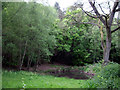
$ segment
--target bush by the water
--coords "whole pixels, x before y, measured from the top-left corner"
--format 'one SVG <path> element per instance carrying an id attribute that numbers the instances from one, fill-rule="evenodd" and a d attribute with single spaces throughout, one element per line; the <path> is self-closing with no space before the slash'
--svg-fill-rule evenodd
<path id="1" fill-rule="evenodd" d="M 97 73 L 96 72 L 95 78 L 94 76 L 92 83 L 96 86 L 94 87 L 103 88 L 120 88 L 120 65 L 116 63 L 110 62 L 108 65 L 104 66 L 100 65 L 100 63 L 96 65 L 93 69 L 97 68 L 96 69 Z M 99 66 L 101 67 L 98 67 Z"/>
<path id="2" fill-rule="evenodd" d="M 110 62 L 107 66 L 103 67 L 103 68 L 100 73 L 102 77 L 103 76 L 105 78 L 107 78 L 112 77 L 112 78 L 116 77 L 120 77 L 120 65 L 116 63 L 111 62 L 111 64 Z"/>

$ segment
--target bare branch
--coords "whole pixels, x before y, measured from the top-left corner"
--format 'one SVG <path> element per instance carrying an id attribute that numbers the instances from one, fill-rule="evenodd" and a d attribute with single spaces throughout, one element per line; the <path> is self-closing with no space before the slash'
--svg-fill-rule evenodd
<path id="1" fill-rule="evenodd" d="M 111 11 L 110 2 L 108 2 L 109 9 L 109 13 L 111 13 Z"/>
<path id="2" fill-rule="evenodd" d="M 114 4 L 110 17 L 108 23 L 109 21 L 109 26 L 113 25 L 112 24 L 113 19 L 116 11 L 116 9 L 119 3 L 119 0 L 116 0 L 114 3 Z"/>
<path id="3" fill-rule="evenodd" d="M 92 0 L 88 0 L 95 13 L 104 25 L 106 25 L 106 22 L 105 21 L 100 14 L 95 6 L 91 1 Z"/>
<path id="4" fill-rule="evenodd" d="M 104 15 L 105 14 L 106 16 L 106 14 L 103 10 L 100 4 L 98 4 L 100 8 Z"/>
<path id="5" fill-rule="evenodd" d="M 112 33 L 118 30 L 120 30 L 120 26 L 112 31 L 110 32 Z"/>
<path id="6" fill-rule="evenodd" d="M 100 28 L 100 26 L 98 24 L 89 22 L 83 22 L 77 21 L 75 17 L 72 17 L 72 19 L 76 22 L 71 23 L 74 24 L 89 24 L 97 26 Z"/>
<path id="7" fill-rule="evenodd" d="M 83 12 L 89 16 L 90 17 L 95 18 L 99 18 L 99 16 L 91 15 L 90 16 L 89 12 L 87 12 L 82 8 L 81 8 Z M 101 16 L 100 15 L 100 17 L 101 17 Z"/>

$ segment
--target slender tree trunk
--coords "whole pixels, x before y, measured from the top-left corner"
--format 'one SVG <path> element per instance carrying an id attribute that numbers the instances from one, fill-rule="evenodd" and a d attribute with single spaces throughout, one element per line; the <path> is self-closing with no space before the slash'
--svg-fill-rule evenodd
<path id="1" fill-rule="evenodd" d="M 36 63 L 35 70 L 36 72 L 39 65 L 40 60 L 41 62 L 40 50 L 37 52 L 39 53 Z"/>
<path id="2" fill-rule="evenodd" d="M 25 47 L 22 59 L 20 65 L 19 70 L 21 70 L 23 63 L 26 52 L 27 42 L 26 40 Z"/>
<path id="3" fill-rule="evenodd" d="M 119 28 L 118 35 L 118 48 L 119 50 L 117 51 L 120 51 L 120 30 Z M 120 26 L 120 10 L 118 13 L 117 22 L 118 26 Z M 120 2 L 118 7 L 120 8 Z"/>
<path id="4" fill-rule="evenodd" d="M 37 71 L 38 66 L 38 62 L 39 60 L 36 61 L 35 71 Z"/>
<path id="5" fill-rule="evenodd" d="M 30 57 L 30 56 L 28 56 L 27 68 L 28 72 L 29 70 L 31 62 Z"/>
<path id="6" fill-rule="evenodd" d="M 19 67 L 20 69 L 21 57 L 22 59 L 21 50 L 22 52 L 21 48 L 21 44 L 20 42 L 19 49 L 20 47 L 19 57 L 18 68 L 18 70 L 20 70 Z"/>
<path id="7" fill-rule="evenodd" d="M 111 46 L 111 28 L 106 28 L 107 35 L 106 38 L 106 45 L 103 50 L 103 55 L 104 63 L 108 64 L 107 63 L 109 62 L 109 58 Z"/>

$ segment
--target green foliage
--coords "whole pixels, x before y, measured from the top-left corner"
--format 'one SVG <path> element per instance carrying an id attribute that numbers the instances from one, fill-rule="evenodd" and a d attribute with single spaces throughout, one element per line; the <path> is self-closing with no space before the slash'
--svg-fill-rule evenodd
<path id="1" fill-rule="evenodd" d="M 98 65 L 96 71 L 95 69 L 96 73 L 96 74 L 94 78 L 93 79 L 92 83 L 96 84 L 95 85 L 95 87 L 102 88 L 120 88 L 120 83 L 119 85 L 120 81 L 120 65 L 116 63 L 110 62 L 112 63 L 110 63 L 107 65 L 103 67 L 101 63 L 101 66 L 100 63 L 98 64 L 99 66 Z M 95 65 L 95 67 L 93 69 L 97 67 Z"/>
<path id="2" fill-rule="evenodd" d="M 112 63 L 110 63 L 102 69 L 100 75 L 101 73 L 103 77 L 103 78 L 107 78 L 112 77 L 112 78 L 116 77 L 120 77 L 120 65 L 116 63 L 110 62 Z M 107 71 L 108 71 L 108 72 L 107 73 Z M 102 74 L 102 73 L 103 73 L 104 74 Z"/>
<path id="3" fill-rule="evenodd" d="M 120 51 L 119 44 L 120 46 L 119 42 L 119 38 L 120 34 L 119 36 L 120 31 L 117 31 L 112 34 L 113 39 L 112 40 L 111 51 L 110 60 L 111 60 L 120 64 L 120 59 L 119 61 L 120 55 Z M 111 29 L 114 29 L 117 27 L 115 25 L 114 28 Z"/>
<path id="4" fill-rule="evenodd" d="M 120 65 L 116 63 L 112 62 L 111 61 L 108 65 L 104 66 L 102 65 L 103 61 L 104 60 L 100 61 L 99 63 L 96 63 L 92 65 L 87 65 L 85 69 L 83 69 L 87 72 L 91 72 L 95 74 L 94 78 L 90 79 L 92 80 L 87 83 L 89 83 L 91 87 L 96 88 L 120 88 L 120 83 L 119 85 L 120 81 Z"/>
<path id="5" fill-rule="evenodd" d="M 79 22 L 74 24 L 71 24 L 75 22 L 76 21 L 72 18 L 76 18 L 76 20 L 86 22 L 88 21 L 88 17 L 84 15 L 82 15 L 82 13 L 81 9 L 77 9 L 79 10 L 74 10 L 70 11 L 68 10 L 65 15 L 65 18 L 61 21 L 57 20 L 56 23 L 55 28 L 58 34 L 56 36 L 57 42 L 58 40 L 57 45 L 57 50 L 60 51 L 66 52 L 70 53 L 73 58 L 72 58 L 73 60 L 72 61 L 73 65 L 84 65 L 86 63 L 94 63 L 92 62 L 97 61 L 101 59 L 100 53 L 102 52 L 100 43 L 97 42 L 100 42 L 100 38 L 99 29 L 97 27 L 91 28 L 91 25 L 83 24 L 79 24 Z"/>
<path id="6" fill-rule="evenodd" d="M 23 57 L 23 53 L 24 53 L 26 49 L 25 58 L 27 61 L 29 56 L 30 58 L 31 56 L 31 60 L 34 62 L 39 59 L 40 60 L 49 60 L 49 56 L 51 56 L 54 52 L 54 47 L 56 46 L 56 42 L 55 37 L 52 30 L 54 29 L 53 26 L 54 22 L 57 17 L 55 10 L 51 7 L 36 3 L 28 3 L 22 2 L 18 3 L 13 2 L 7 3 L 8 2 L 3 2 L 3 12 L 2 14 L 3 18 L 2 22 L 3 26 L 3 50 L 4 48 L 3 55 L 3 64 L 7 64 L 11 65 L 12 62 L 13 64 L 17 62 L 19 66 L 19 59 Z M 26 43 L 27 41 L 27 45 Z"/>
<path id="7" fill-rule="evenodd" d="M 71 60 L 73 65 L 85 65 L 86 63 L 90 63 L 97 62 L 102 59 L 103 50 L 102 50 L 100 41 L 101 41 L 99 29 L 98 27 L 86 24 L 80 24 L 79 21 L 82 22 L 94 21 L 94 23 L 95 23 L 99 22 L 97 20 L 91 19 L 83 13 L 81 9 L 72 10 L 70 9 L 67 10 L 65 15 L 63 19 L 61 20 L 57 19 L 57 15 L 55 9 L 49 6 L 45 6 L 41 4 L 35 3 L 27 3 L 23 2 L 19 3 L 13 3 L 3 2 L 2 5 L 2 22 L 3 34 L 2 32 L 3 38 L 3 64 L 9 65 L 13 65 L 17 66 L 22 58 L 26 61 L 23 63 L 27 63 L 29 56 L 31 59 L 33 63 L 34 61 L 34 63 L 38 60 L 49 61 L 49 57 L 53 55 L 55 49 L 57 53 L 58 52 L 67 52 L 67 55 L 70 56 Z M 110 59 L 112 62 L 112 60 L 118 62 L 119 62 L 119 58 L 120 52 L 119 47 L 117 42 L 118 40 L 118 33 L 115 32 L 112 36 L 113 37 L 112 44 Z M 115 25 L 112 29 L 116 28 L 116 26 Z M 26 52 L 24 57 L 24 54 L 25 50 Z"/>

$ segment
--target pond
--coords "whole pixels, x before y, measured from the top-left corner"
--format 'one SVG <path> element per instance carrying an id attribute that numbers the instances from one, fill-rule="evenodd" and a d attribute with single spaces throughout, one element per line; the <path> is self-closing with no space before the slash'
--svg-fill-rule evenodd
<path id="1" fill-rule="evenodd" d="M 48 74 L 58 77 L 66 77 L 76 79 L 83 79 L 84 80 L 92 78 L 92 77 L 95 75 L 91 73 L 87 73 L 82 70 L 74 69 L 67 68 L 63 69 L 53 70 L 47 72 Z"/>

